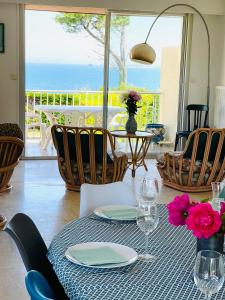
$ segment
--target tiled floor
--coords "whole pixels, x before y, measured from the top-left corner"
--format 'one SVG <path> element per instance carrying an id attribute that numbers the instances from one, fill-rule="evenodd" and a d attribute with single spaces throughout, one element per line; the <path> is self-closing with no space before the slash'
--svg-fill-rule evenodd
<path id="1" fill-rule="evenodd" d="M 65 190 L 63 181 L 61 179 L 58 170 L 56 160 L 44 161 L 21 161 L 19 165 L 16 169 L 12 179 L 13 189 L 8 193 L 0 194 L 0 213 L 5 214 L 9 220 L 16 212 L 24 212 L 30 216 L 37 225 L 47 244 L 49 244 L 53 237 L 60 229 L 64 224 L 74 219 L 79 217 L 79 193 Z M 0 232 L 0 300 L 18 300 L 29 299 L 24 286 L 24 276 L 26 272 L 20 257 L 12 240 L 4 232 Z M 136 174 L 136 178 L 132 179 L 130 170 L 127 171 L 124 181 L 128 183 L 135 192 L 139 191 L 141 181 L 146 172 L 141 167 Z M 170 201 L 178 192 L 168 188 L 162 187 L 158 200 L 165 203 Z M 147 160 L 147 164 L 149 168 L 148 175 L 159 177 L 156 169 L 154 160 Z M 208 194 L 196 194 L 192 196 L 196 199 L 206 198 Z"/>

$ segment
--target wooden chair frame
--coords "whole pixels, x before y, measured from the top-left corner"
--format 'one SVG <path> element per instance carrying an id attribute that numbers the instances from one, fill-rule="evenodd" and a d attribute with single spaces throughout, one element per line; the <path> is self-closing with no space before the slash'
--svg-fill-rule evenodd
<path id="1" fill-rule="evenodd" d="M 187 117 L 187 122 L 188 122 L 187 126 L 187 130 L 183 130 L 176 132 L 175 143 L 174 150 L 176 152 L 179 141 L 181 138 L 185 138 L 187 140 L 191 132 L 198 128 L 201 128 L 203 124 L 204 129 L 205 128 L 208 128 L 208 112 L 209 110 L 208 105 L 194 104 L 188 104 L 186 108 L 188 116 Z M 191 130 L 191 111 L 194 115 L 193 116 L 193 127 Z M 202 124 L 202 113 L 205 112 L 205 116 Z"/>
<path id="2" fill-rule="evenodd" d="M 9 182 L 13 173 L 15 166 L 19 163 L 19 159 L 22 153 L 24 146 L 24 142 L 20 139 L 15 137 L 7 136 L 0 136 L 0 153 L 4 152 L 2 156 L 2 158 L 0 162 L 0 192 L 4 192 L 9 190 L 12 188 L 10 187 Z"/>
<path id="3" fill-rule="evenodd" d="M 164 185 L 174 188 L 181 191 L 188 192 L 203 192 L 212 191 L 211 184 L 214 180 L 219 182 L 223 180 L 225 175 L 225 157 L 222 152 L 224 148 L 225 138 L 225 128 L 219 129 L 200 128 L 192 132 L 188 138 L 183 152 L 172 152 L 164 154 L 164 163 L 158 162 L 157 167 L 161 177 L 162 177 Z M 198 178 L 194 183 L 192 180 L 194 172 L 194 168 L 196 165 L 196 159 L 197 151 L 198 147 L 199 137 L 201 133 L 206 133 L 207 135 L 203 158 L 201 162 L 201 167 L 198 173 Z M 192 138 L 194 138 L 193 146 L 187 182 L 186 186 L 183 183 L 182 175 L 185 157 L 185 153 L 187 152 L 188 146 Z M 204 178 L 208 165 L 209 160 L 208 160 L 212 142 L 212 138 L 215 133 L 219 134 L 219 139 L 214 160 L 212 163 L 212 166 L 206 182 L 204 182 Z M 222 162 L 220 159 L 222 154 Z M 218 170 L 219 166 L 220 168 L 219 173 Z M 165 171 L 167 175 L 165 177 Z"/>
<path id="4" fill-rule="evenodd" d="M 70 190 L 79 191 L 81 184 L 86 183 L 84 172 L 84 164 L 82 159 L 81 140 L 81 134 L 89 134 L 89 152 L 90 176 L 92 184 L 102 184 L 109 183 L 109 178 L 107 178 L 107 141 L 109 141 L 109 145 L 111 149 L 111 153 L 113 164 L 113 175 L 110 182 L 122 181 L 128 166 L 128 159 L 126 154 L 118 155 L 116 154 L 113 142 L 113 138 L 108 130 L 101 128 L 74 127 L 59 125 L 53 125 L 51 130 L 53 139 L 53 142 L 57 152 L 58 163 L 59 171 L 62 177 L 66 184 L 66 188 Z M 95 158 L 95 153 L 94 136 L 98 134 L 102 134 L 103 138 L 103 151 L 102 166 L 101 181 L 99 182 L 96 175 L 97 166 Z M 76 158 L 78 172 L 79 184 L 76 184 L 74 178 L 72 171 L 71 159 L 69 150 L 68 137 L 69 132 L 74 134 L 76 149 Z M 63 172 L 61 157 L 60 159 L 59 147 L 55 133 L 57 131 L 62 132 L 63 136 L 63 144 L 65 157 L 66 175 L 64 171 Z"/>

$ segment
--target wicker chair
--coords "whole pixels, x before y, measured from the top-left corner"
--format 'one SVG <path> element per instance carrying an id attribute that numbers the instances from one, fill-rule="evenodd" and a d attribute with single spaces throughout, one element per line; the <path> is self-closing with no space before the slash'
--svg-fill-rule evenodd
<path id="1" fill-rule="evenodd" d="M 87 128 L 63 126 L 59 125 L 54 125 L 52 128 L 52 132 L 53 142 L 57 152 L 59 170 L 62 177 L 66 184 L 66 188 L 70 190 L 79 191 L 81 184 L 85 183 L 100 184 L 104 184 L 123 180 L 127 167 L 127 157 L 125 154 L 117 155 L 114 150 L 112 137 L 108 130 L 101 128 Z"/>
<path id="2" fill-rule="evenodd" d="M 22 132 L 17 124 L 5 123 L 0 125 L 0 192 L 8 191 L 11 187 L 9 183 L 15 167 L 18 163 L 24 147 L 24 144 L 22 140 L 23 136 Z"/>
<path id="3" fill-rule="evenodd" d="M 165 153 L 163 158 L 158 158 L 157 167 L 165 185 L 181 191 L 190 192 L 196 192 L 211 191 L 211 182 L 216 181 L 222 181 L 225 176 L 225 128 L 219 129 L 200 128 L 192 132 L 189 137 L 183 152 L 173 152 Z"/>

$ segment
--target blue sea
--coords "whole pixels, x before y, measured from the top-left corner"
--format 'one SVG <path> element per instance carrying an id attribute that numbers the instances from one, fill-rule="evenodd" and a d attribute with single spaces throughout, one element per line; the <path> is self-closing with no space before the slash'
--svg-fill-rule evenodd
<path id="1" fill-rule="evenodd" d="M 103 86 L 103 66 L 97 65 L 84 65 L 62 64 L 52 64 L 30 63 L 26 63 L 26 89 L 33 90 L 100 90 Z M 128 68 L 127 75 L 127 84 L 133 86 L 146 89 L 153 92 L 159 92 L 160 76 L 160 69 L 151 67 L 147 68 L 142 68 L 138 67 L 136 68 Z M 111 68 L 109 75 L 109 87 L 112 89 L 117 89 L 119 80 L 118 71 L 116 68 Z"/>

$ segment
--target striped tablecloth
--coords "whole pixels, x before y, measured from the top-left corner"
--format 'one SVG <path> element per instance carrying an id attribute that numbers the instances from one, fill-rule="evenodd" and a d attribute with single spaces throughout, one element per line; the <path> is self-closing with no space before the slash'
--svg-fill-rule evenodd
<path id="1" fill-rule="evenodd" d="M 109 270 L 102 271 L 77 266 L 66 259 L 64 253 L 68 247 L 78 243 L 98 241 L 119 243 L 134 248 L 138 252 L 144 248 L 144 234 L 139 229 L 135 223 L 111 224 L 94 220 L 87 217 L 76 220 L 66 225 L 63 229 L 53 240 L 50 246 L 48 256 L 61 283 L 70 299 L 119 300 L 142 300 L 150 299 L 153 300 L 183 300 L 204 299 L 203 295 L 197 290 L 192 278 L 193 268 L 195 259 L 196 243 L 195 239 L 189 231 L 183 227 L 172 227 L 167 220 L 167 210 L 163 205 L 159 205 L 160 223 L 157 229 L 150 235 L 149 242 L 149 246 L 150 252 L 158 257 L 158 260 L 153 263 L 146 263 L 137 261 L 135 266 L 126 267 L 126 272 L 115 271 L 109 272 Z M 224 286 L 219 293 L 211 298 L 213 299 L 225 299 L 225 291 Z"/>

